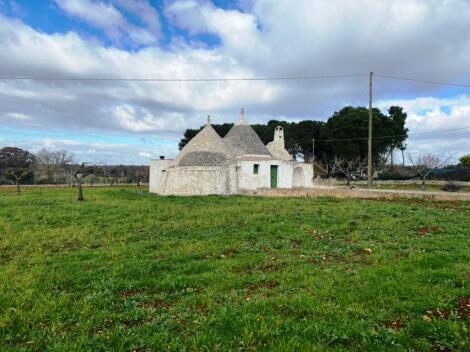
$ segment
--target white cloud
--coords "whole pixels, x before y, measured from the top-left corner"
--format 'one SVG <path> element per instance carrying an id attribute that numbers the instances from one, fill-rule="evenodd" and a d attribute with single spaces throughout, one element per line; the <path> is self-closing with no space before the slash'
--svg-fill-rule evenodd
<path id="1" fill-rule="evenodd" d="M 36 30 L 18 20 L 0 16 L 0 76 L 130 77 L 243 77 L 351 73 L 366 73 L 372 70 L 379 73 L 445 81 L 470 82 L 470 40 L 466 33 L 470 33 L 470 2 L 463 0 L 399 0 L 395 1 L 375 0 L 300 0 L 256 1 L 244 11 L 218 9 L 209 2 L 185 0 L 168 2 L 164 13 L 172 25 L 193 34 L 192 38 L 176 36 L 166 49 L 154 46 L 161 30 L 158 13 L 145 1 L 116 0 L 109 2 L 94 0 L 57 0 L 58 5 L 69 14 L 105 31 L 118 41 L 124 39 L 153 45 L 130 52 L 114 47 L 104 46 L 81 37 L 76 32 L 48 34 Z M 39 128 L 57 128 L 79 130 L 85 133 L 134 133 L 179 137 L 184 129 L 203 125 L 206 114 L 211 114 L 215 123 L 235 121 L 240 107 L 246 107 L 249 120 L 258 122 L 279 118 L 289 119 L 326 118 L 346 104 L 367 105 L 368 77 L 358 78 L 286 81 L 269 81 L 189 83 L 3 81 L 0 85 L 0 118 L 9 127 L 21 127 L 35 125 Z M 449 98 L 441 99 L 435 97 L 446 92 L 439 86 L 388 80 L 377 78 L 374 82 L 374 99 L 382 106 L 396 104 L 404 106 L 409 115 L 408 125 L 412 131 L 469 125 L 469 96 L 459 91 Z M 197 42 L 197 34 L 209 34 L 220 38 L 220 45 L 208 46 Z M 446 148 L 459 151 L 470 147 L 459 140 L 451 141 L 448 135 Z M 138 17 L 143 26 L 138 27 L 123 17 L 126 12 Z M 30 116 L 30 120 L 13 118 L 11 114 Z"/>
<path id="2" fill-rule="evenodd" d="M 32 120 L 32 117 L 24 114 L 18 113 L 10 113 L 6 115 L 14 120 L 25 121 Z"/>
<path id="3" fill-rule="evenodd" d="M 402 106 L 408 114 L 407 125 L 411 130 L 418 131 L 426 131 L 452 129 L 463 127 L 470 127 L 470 95 L 461 95 L 454 98 L 445 98 L 441 99 L 433 97 L 422 97 L 414 99 L 383 100 L 376 103 L 378 107 L 385 108 L 394 105 Z"/>
<path id="4" fill-rule="evenodd" d="M 159 117 L 153 116 L 146 108 L 138 108 L 128 105 L 122 105 L 114 108 L 111 114 L 115 116 L 123 128 L 136 132 L 151 132 L 157 130 L 180 131 L 178 130 L 184 129 L 185 123 L 185 119 L 181 114 L 173 113 L 167 116 L 158 118 Z"/>
<path id="5" fill-rule="evenodd" d="M 85 21 L 97 27 L 108 30 L 114 30 L 124 25 L 126 21 L 119 11 L 118 11 L 111 5 L 100 2 L 96 2 L 89 0 L 55 0 L 58 6 L 69 14 Z"/>
<path id="6" fill-rule="evenodd" d="M 433 153 L 450 156 L 452 155 L 454 163 L 461 155 L 470 152 L 470 95 L 461 95 L 454 98 L 449 98 L 441 99 L 433 97 L 424 97 L 413 99 L 384 100 L 377 102 L 377 106 L 385 110 L 390 106 L 396 105 L 402 106 L 408 115 L 407 122 L 407 126 L 410 131 L 407 143 L 409 152 L 415 155 L 420 154 Z"/>
<path id="7" fill-rule="evenodd" d="M 91 0 L 55 0 L 56 4 L 64 11 L 68 14 L 82 20 L 95 27 L 104 30 L 114 41 L 119 41 L 126 36 L 133 42 L 138 44 L 151 45 L 156 43 L 160 33 L 155 21 L 145 21 L 151 24 L 153 30 L 151 31 L 132 25 L 126 19 L 112 4 Z M 141 2 L 141 7 L 136 7 L 139 2 L 137 2 L 133 5 L 129 5 L 127 1 L 121 1 L 123 6 L 134 11 L 139 10 L 148 12 L 150 5 L 145 6 L 145 2 Z M 150 17 L 142 15 L 146 19 Z"/>
<path id="8" fill-rule="evenodd" d="M 139 18 L 143 22 L 146 24 L 150 31 L 154 34 L 160 34 L 161 30 L 161 26 L 158 12 L 155 9 L 149 2 L 148 0 L 113 0 L 119 6 L 130 12 Z"/>
<path id="9" fill-rule="evenodd" d="M 99 142 L 91 143 L 74 140 L 57 138 L 36 138 L 24 140 L 4 139 L 0 138 L 0 145 L 14 145 L 25 149 L 35 153 L 44 148 L 55 150 L 59 150 L 64 149 L 74 154 L 77 162 L 84 162 L 133 165 L 144 165 L 148 164 L 149 159 L 156 159 L 161 155 L 165 155 L 171 157 L 175 156 L 173 147 L 163 144 L 157 144 L 149 148 L 149 146 L 120 143 L 111 143 Z"/>

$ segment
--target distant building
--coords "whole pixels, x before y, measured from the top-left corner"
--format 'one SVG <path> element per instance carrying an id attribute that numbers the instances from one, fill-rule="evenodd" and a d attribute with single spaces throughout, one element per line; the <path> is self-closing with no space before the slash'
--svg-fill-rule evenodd
<path id="1" fill-rule="evenodd" d="M 224 138 L 220 137 L 208 121 L 205 127 L 185 146 L 174 160 L 163 159 L 150 161 L 150 192 L 165 195 L 197 195 L 218 194 L 222 195 L 235 194 L 252 191 L 262 188 L 280 188 L 313 187 L 313 170 L 312 165 L 294 161 L 292 157 L 285 148 L 283 128 L 279 126 L 275 129 L 274 140 L 265 146 L 246 120 L 242 109 L 239 120 L 227 134 Z"/>

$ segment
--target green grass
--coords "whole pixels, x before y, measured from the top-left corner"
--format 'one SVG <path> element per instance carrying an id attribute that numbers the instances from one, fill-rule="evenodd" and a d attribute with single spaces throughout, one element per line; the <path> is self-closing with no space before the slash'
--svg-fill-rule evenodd
<path id="1" fill-rule="evenodd" d="M 407 200 L 389 201 L 294 198 L 220 197 L 159 197 L 135 188 L 85 188 L 86 203 L 74 202 L 76 189 L 27 189 L 20 197 L 9 191 L 0 191 L 0 350 L 31 351 L 256 351 L 397 351 L 470 350 L 469 311 L 466 305 L 470 296 L 470 203 L 449 203 Z"/>

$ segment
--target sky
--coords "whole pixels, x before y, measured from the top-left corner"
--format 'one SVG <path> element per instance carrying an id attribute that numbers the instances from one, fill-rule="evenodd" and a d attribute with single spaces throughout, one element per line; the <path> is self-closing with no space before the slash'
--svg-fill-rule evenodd
<path id="1" fill-rule="evenodd" d="M 427 134 L 421 132 L 470 127 L 470 88 L 386 79 L 378 75 L 386 75 L 470 85 L 470 2 L 466 0 L 232 0 L 0 0 L 0 146 L 15 146 L 36 152 L 42 148 L 67 150 L 74 153 L 78 161 L 114 164 L 148 164 L 149 160 L 164 155 L 170 158 L 177 154 L 179 141 L 185 129 L 201 127 L 209 114 L 213 123 L 236 122 L 242 106 L 250 123 L 262 123 L 273 119 L 293 121 L 308 119 L 325 120 L 346 105 L 368 106 L 368 72 L 374 71 L 374 105 L 386 111 L 390 105 L 401 105 L 408 114 L 407 126 L 411 132 L 407 147 L 411 154 L 435 153 L 456 158 L 470 151 L 470 129 Z M 361 76 L 297 80 L 193 82 L 11 80 L 14 77 L 75 78 L 228 78 L 298 76 L 339 75 L 357 75 Z"/>

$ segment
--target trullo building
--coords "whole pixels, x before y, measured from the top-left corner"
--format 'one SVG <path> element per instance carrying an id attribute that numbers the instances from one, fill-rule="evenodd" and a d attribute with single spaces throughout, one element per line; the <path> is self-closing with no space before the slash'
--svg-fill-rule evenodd
<path id="1" fill-rule="evenodd" d="M 204 128 L 185 146 L 174 160 L 165 159 L 151 160 L 150 165 L 150 192 L 165 195 L 197 195 L 218 194 L 225 195 L 252 192 L 262 188 L 280 188 L 313 187 L 313 170 L 312 165 L 295 161 L 285 148 L 283 128 L 279 126 L 275 129 L 273 141 L 264 145 L 259 137 L 246 120 L 242 109 L 239 120 L 227 134 L 224 138 L 220 137 L 208 121 Z"/>

